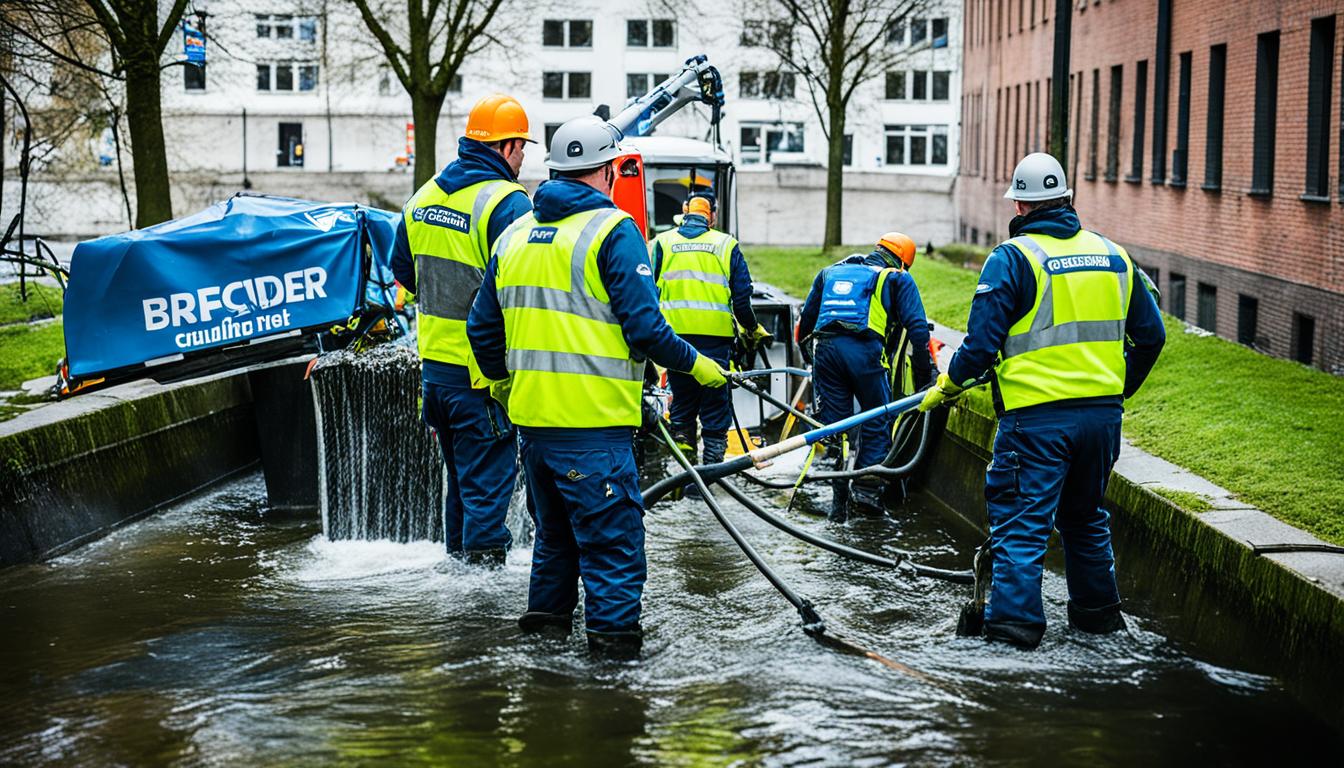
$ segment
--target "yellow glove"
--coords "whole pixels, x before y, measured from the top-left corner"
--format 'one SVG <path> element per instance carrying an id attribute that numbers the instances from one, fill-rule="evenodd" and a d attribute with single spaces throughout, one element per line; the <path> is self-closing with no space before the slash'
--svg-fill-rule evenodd
<path id="1" fill-rule="evenodd" d="M 964 391 L 962 387 L 951 381 L 947 373 L 941 373 L 934 386 L 929 389 L 918 407 L 918 411 L 925 412 L 942 404 L 954 400 Z"/>
<path id="2" fill-rule="evenodd" d="M 756 349 L 767 345 L 774 340 L 772 334 L 764 328 L 763 324 L 758 324 L 752 333 L 750 342 L 751 348 Z"/>
<path id="3" fill-rule="evenodd" d="M 698 354 L 690 373 L 703 387 L 718 388 L 726 385 L 727 381 L 724 372 L 715 361 L 703 354 Z"/>
<path id="4" fill-rule="evenodd" d="M 500 404 L 507 412 L 512 382 L 511 377 L 501 380 L 493 381 L 488 385 L 490 396 Z"/>

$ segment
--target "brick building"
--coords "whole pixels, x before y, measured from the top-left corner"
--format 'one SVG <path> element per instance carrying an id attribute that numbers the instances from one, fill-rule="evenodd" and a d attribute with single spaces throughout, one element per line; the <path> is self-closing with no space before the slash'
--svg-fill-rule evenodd
<path id="1" fill-rule="evenodd" d="M 1339 0 L 1261 0 L 1255 3 L 1214 0 L 1074 0 L 1072 23 L 1066 168 L 1083 224 L 1121 242 L 1162 288 L 1162 310 L 1265 352 L 1344 374 L 1344 128 L 1339 107 L 1344 99 L 1344 3 Z M 1016 161 L 1025 153 L 1050 147 L 1050 106 L 1055 0 L 967 0 L 964 14 L 963 141 L 956 197 L 961 238 L 990 245 L 1005 237 L 1012 209 L 1001 198 Z"/>

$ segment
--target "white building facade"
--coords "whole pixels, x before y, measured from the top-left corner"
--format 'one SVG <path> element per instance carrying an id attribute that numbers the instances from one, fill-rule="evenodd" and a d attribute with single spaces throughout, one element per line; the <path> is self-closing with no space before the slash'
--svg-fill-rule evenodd
<path id="1" fill-rule="evenodd" d="M 163 73 L 164 124 L 179 216 L 238 187 L 324 199 L 352 199 L 395 208 L 411 193 L 411 103 L 351 4 L 334 0 L 198 0 L 209 39 L 206 67 L 170 66 Z M 537 139 L 547 138 L 561 122 L 606 104 L 614 111 L 681 67 L 685 59 L 704 52 L 723 75 L 726 100 L 720 138 L 739 168 L 739 235 L 745 242 L 819 243 L 824 219 L 826 139 L 801 76 L 781 71 L 774 53 L 760 45 L 772 31 L 764 19 L 743 18 L 735 0 L 721 5 L 682 3 L 576 0 L 501 19 L 500 37 L 519 42 L 508 51 L 493 50 L 466 61 L 442 110 L 437 139 L 438 165 L 451 161 L 471 104 L 488 93 L 502 91 L 516 96 L 527 110 Z M 862 243 L 889 229 L 904 229 L 921 241 L 946 242 L 954 237 L 952 190 L 957 168 L 961 36 L 960 3 L 950 2 L 889 32 L 888 47 L 906 52 L 902 65 L 863 85 L 853 98 L 846 131 L 846 242 Z M 708 109 L 698 104 L 661 126 L 658 133 L 707 139 Z M 530 151 L 521 173 L 526 183 L 545 179 L 544 144 Z"/>

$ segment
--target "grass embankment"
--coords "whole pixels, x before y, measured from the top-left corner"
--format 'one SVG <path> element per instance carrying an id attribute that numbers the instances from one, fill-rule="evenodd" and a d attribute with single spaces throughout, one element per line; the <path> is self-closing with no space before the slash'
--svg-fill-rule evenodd
<path id="1" fill-rule="evenodd" d="M 28 301 L 22 301 L 17 283 L 0 284 L 0 391 L 18 390 L 25 381 L 53 373 L 57 362 L 64 353 L 63 327 L 60 318 L 63 307 L 61 291 L 54 286 L 29 283 Z M 46 398 L 18 395 L 7 400 L 0 400 L 0 421 L 6 420 L 26 411 L 21 405 L 42 402 Z M 46 321 L 56 317 L 54 322 Z"/>
<path id="2" fill-rule="evenodd" d="M 1188 332 L 1185 323 L 1167 316 L 1167 346 L 1143 389 L 1126 404 L 1125 435 L 1138 446 L 1227 488 L 1240 499 L 1331 542 L 1344 545 L 1344 379 L 1292 362 L 1269 357 L 1220 338 Z M 964 330 L 977 274 L 958 265 L 974 253 L 959 245 L 954 252 L 959 264 L 928 258 L 917 259 L 913 269 L 928 315 L 944 325 Z M 845 254 L 867 248 L 843 248 L 824 254 L 817 248 L 746 248 L 755 278 L 804 297 L 817 270 Z M 988 411 L 988 399 L 980 395 L 971 405 Z"/>

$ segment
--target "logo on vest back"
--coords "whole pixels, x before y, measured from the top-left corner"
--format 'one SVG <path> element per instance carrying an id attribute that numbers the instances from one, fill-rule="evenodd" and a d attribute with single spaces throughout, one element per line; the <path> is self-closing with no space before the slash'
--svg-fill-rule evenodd
<path id="1" fill-rule="evenodd" d="M 470 215 L 444 206 L 432 205 L 414 209 L 412 216 L 413 221 L 446 228 L 467 234 L 470 230 L 471 219 Z"/>
<path id="2" fill-rule="evenodd" d="M 1124 271 L 1124 262 L 1117 257 L 1113 260 L 1109 255 L 1080 255 L 1074 256 L 1052 258 L 1046 261 L 1045 266 L 1046 270 L 1053 274 L 1058 274 L 1079 271 L 1106 271 L 1119 272 Z"/>
<path id="3" fill-rule="evenodd" d="M 671 246 L 672 253 L 691 252 L 715 252 L 717 245 L 712 243 L 678 243 Z"/>
<path id="4" fill-rule="evenodd" d="M 852 281 L 838 280 L 833 285 L 833 292 L 838 295 L 848 295 L 853 291 L 854 285 Z"/>
<path id="5" fill-rule="evenodd" d="M 551 244 L 558 230 L 554 227 L 535 227 L 530 230 L 527 242 L 532 243 Z"/>

